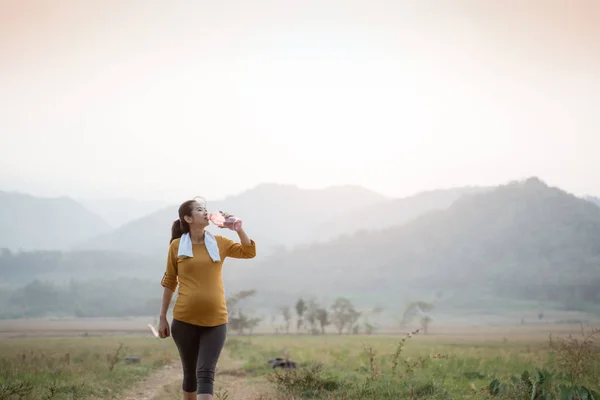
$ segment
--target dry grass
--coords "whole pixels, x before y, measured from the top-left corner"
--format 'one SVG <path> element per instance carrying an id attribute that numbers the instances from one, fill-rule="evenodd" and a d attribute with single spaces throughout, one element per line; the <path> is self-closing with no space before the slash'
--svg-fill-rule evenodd
<path id="1" fill-rule="evenodd" d="M 279 335 L 244 337 L 230 336 L 219 364 L 215 383 L 216 399 L 227 400 L 291 400 L 310 399 L 339 400 L 362 399 L 490 399 L 488 386 L 493 379 L 505 382 L 527 370 L 542 368 L 558 372 L 571 370 L 576 374 L 557 376 L 563 382 L 575 381 L 593 388 L 600 374 L 597 343 L 591 338 L 581 340 L 579 326 L 561 326 L 539 325 L 537 331 L 531 327 L 490 327 L 471 331 L 454 329 L 426 336 L 418 334 L 408 340 L 401 335 L 350 336 L 346 335 L 307 336 Z M 87 329 L 88 336 L 73 336 L 81 327 L 74 328 L 68 338 L 29 338 L 5 339 L 0 342 L 0 400 L 69 400 L 82 399 L 173 400 L 181 398 L 181 370 L 173 340 L 158 340 L 145 331 L 144 337 L 123 334 L 124 328 L 115 324 L 109 336 L 93 337 Z M 300 370 L 288 373 L 274 373 L 266 361 L 277 356 L 288 357 L 300 363 Z M 126 364 L 122 358 L 127 355 L 141 355 L 141 364 Z M 551 347 L 547 337 L 551 332 L 553 340 Z M 12 329 L 14 336 L 19 336 L 19 330 Z M 574 367 L 585 362 L 585 368 Z"/>
<path id="2" fill-rule="evenodd" d="M 228 346 L 231 356 L 245 361 L 244 369 L 254 376 L 264 376 L 284 395 L 297 399 L 487 399 L 492 397 L 489 390 L 490 383 L 495 380 L 510 382 L 525 371 L 530 371 L 532 376 L 538 368 L 557 372 L 553 375 L 554 383 L 583 385 L 596 390 L 600 373 L 600 361 L 597 344 L 587 346 L 580 359 L 572 358 L 567 365 L 558 361 L 561 355 L 574 353 L 578 351 L 571 340 L 558 353 L 549 345 L 547 333 L 539 332 L 534 339 L 517 336 L 515 340 L 508 332 L 494 337 L 469 337 L 468 333 L 458 336 L 415 336 L 409 339 L 396 336 L 309 336 L 297 337 L 291 336 L 236 338 L 229 341 Z M 274 373 L 266 363 L 267 359 L 287 354 L 302 367 L 296 371 Z M 582 362 L 586 363 L 586 374 L 580 374 L 574 381 L 569 374 L 569 369 Z"/>
<path id="3" fill-rule="evenodd" d="M 0 399 L 40 400 L 45 399 L 117 399 L 122 395 L 123 391 L 151 373 L 173 362 L 177 356 L 169 344 L 153 338 L 78 337 L 74 338 L 33 339 L 12 339 L 0 341 Z M 141 356 L 140 364 L 127 364 L 123 358 L 129 355 Z"/>

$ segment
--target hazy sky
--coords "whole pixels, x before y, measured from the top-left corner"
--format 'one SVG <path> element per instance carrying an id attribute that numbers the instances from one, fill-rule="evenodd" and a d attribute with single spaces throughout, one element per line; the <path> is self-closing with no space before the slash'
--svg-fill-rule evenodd
<path id="1" fill-rule="evenodd" d="M 263 182 L 293 183 L 308 189 L 340 184 L 358 184 L 391 196 L 401 196 L 425 189 L 471 184 L 496 184 L 533 175 L 573 192 L 600 194 L 600 1 L 400 1 L 396 0 L 166 1 L 0 0 L 0 188 L 45 195 L 144 197 L 175 202 L 199 194 L 212 198 L 236 193 Z"/>

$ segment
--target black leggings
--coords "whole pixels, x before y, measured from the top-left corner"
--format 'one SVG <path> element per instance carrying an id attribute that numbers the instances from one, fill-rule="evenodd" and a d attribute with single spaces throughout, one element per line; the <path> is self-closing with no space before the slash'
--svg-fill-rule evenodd
<path id="1" fill-rule="evenodd" d="M 171 334 L 180 354 L 183 370 L 183 376 L 182 389 L 186 392 L 197 392 L 197 394 L 213 394 L 213 386 L 216 367 L 220 354 L 225 342 L 227 330 L 227 325 L 225 324 L 213 327 L 206 327 L 193 325 L 188 323 L 173 319 L 171 329 Z"/>

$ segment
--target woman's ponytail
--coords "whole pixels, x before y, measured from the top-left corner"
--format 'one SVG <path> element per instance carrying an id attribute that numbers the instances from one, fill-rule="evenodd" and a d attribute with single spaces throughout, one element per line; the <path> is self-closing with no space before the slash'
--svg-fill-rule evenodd
<path id="1" fill-rule="evenodd" d="M 183 234 L 181 227 L 181 220 L 178 219 L 173 222 L 171 230 L 171 237 L 170 242 L 171 242 L 176 239 L 181 237 Z"/>
<path id="2" fill-rule="evenodd" d="M 180 205 L 178 214 L 180 218 L 174 221 L 172 225 L 171 232 L 171 238 L 170 242 L 181 237 L 183 234 L 191 232 L 188 223 L 184 219 L 185 216 L 191 216 L 192 208 L 195 202 L 194 200 L 189 200 Z"/>

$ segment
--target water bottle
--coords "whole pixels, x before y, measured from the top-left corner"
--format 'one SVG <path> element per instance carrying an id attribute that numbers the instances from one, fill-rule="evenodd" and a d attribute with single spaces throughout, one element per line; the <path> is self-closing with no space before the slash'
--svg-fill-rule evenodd
<path id="1" fill-rule="evenodd" d="M 208 213 L 207 216 L 210 221 L 217 226 L 221 228 L 228 228 L 233 230 L 237 232 L 241 229 L 242 225 L 241 219 L 231 216 L 226 218 L 220 211 L 215 213 Z"/>

